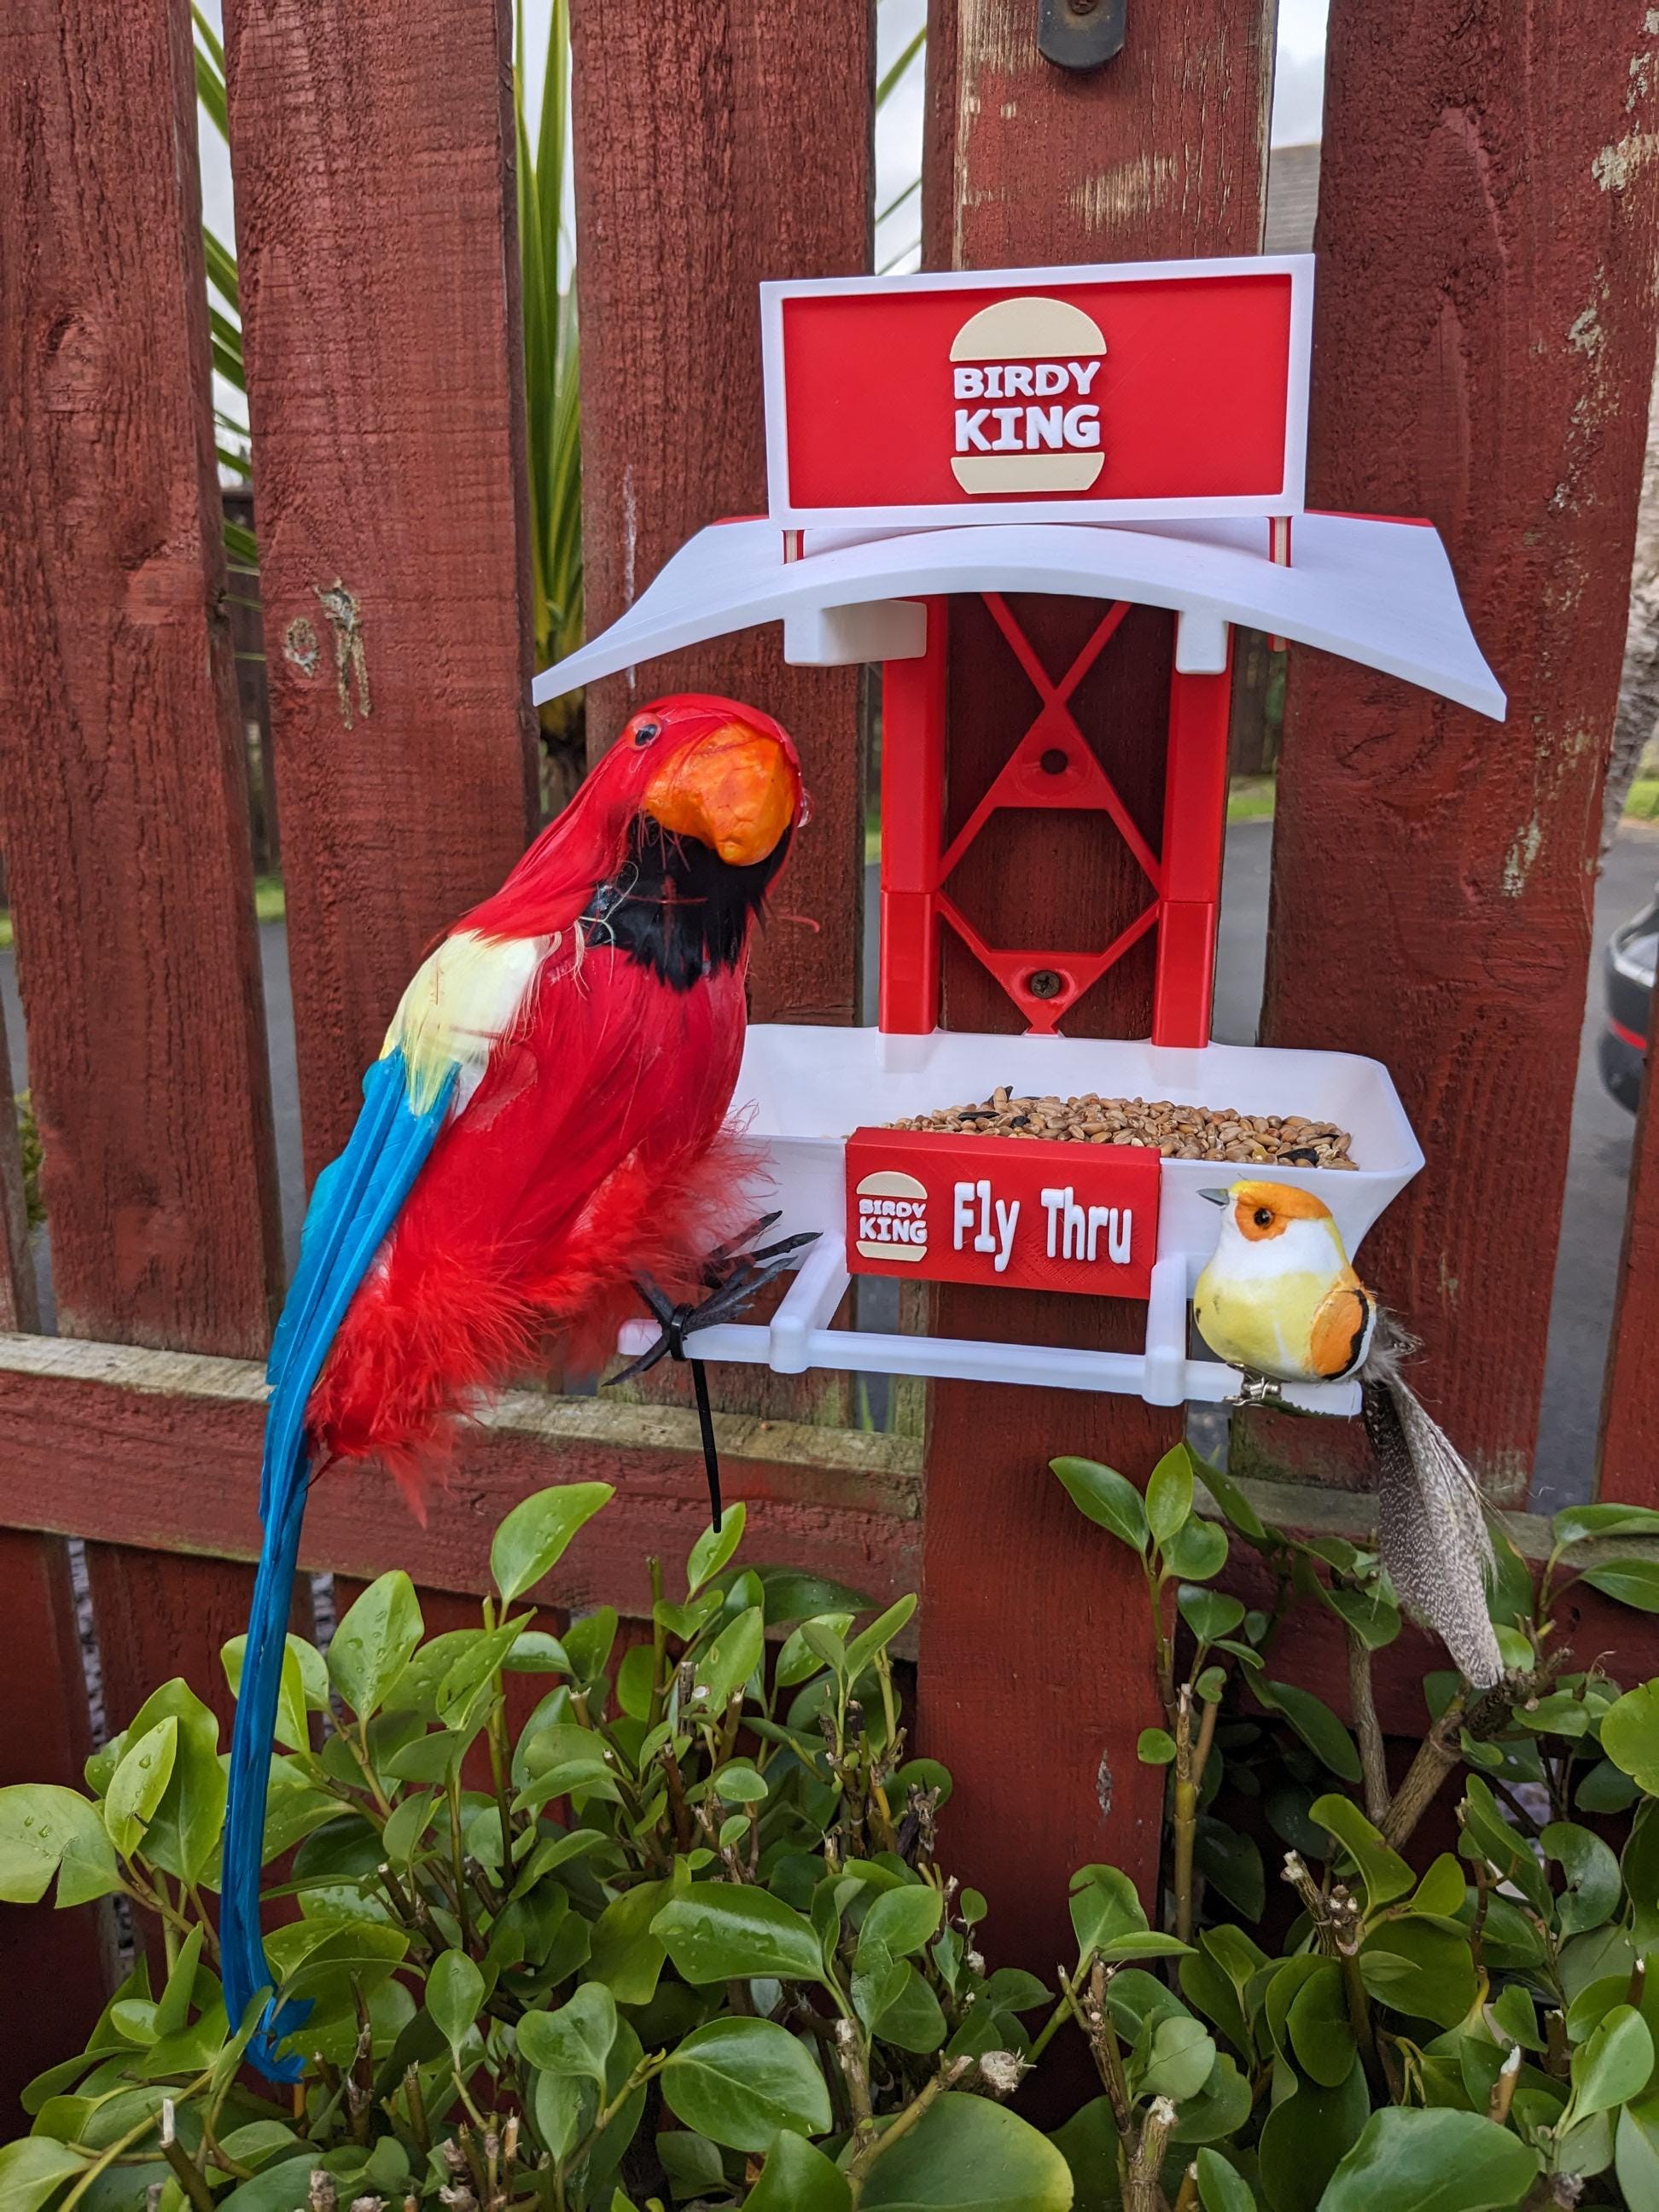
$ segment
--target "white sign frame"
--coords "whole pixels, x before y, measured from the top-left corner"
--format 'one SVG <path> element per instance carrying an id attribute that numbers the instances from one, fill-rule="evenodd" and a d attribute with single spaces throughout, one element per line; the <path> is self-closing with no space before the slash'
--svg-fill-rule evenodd
<path id="1" fill-rule="evenodd" d="M 1121 523 L 1201 517 L 1297 515 L 1304 512 L 1308 410 L 1316 258 L 1312 254 L 1249 256 L 872 276 L 763 281 L 760 288 L 769 520 L 781 528 L 880 529 L 981 526 L 995 521 Z M 1004 495 L 985 503 L 816 507 L 796 505 L 789 489 L 783 323 L 784 303 L 803 297 L 994 290 L 1029 283 L 1034 289 L 1244 275 L 1285 275 L 1291 280 L 1284 483 L 1271 494 L 1114 501 Z"/>

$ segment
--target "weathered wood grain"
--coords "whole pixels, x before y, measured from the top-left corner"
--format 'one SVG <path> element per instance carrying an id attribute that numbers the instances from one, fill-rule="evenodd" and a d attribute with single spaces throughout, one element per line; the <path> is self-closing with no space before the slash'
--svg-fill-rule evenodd
<path id="1" fill-rule="evenodd" d="M 1659 177 L 1651 156 L 1659 86 L 1659 19 L 1643 0 L 1613 0 L 1588 21 L 1571 0 L 1411 0 L 1386 12 L 1344 0 L 1331 9 L 1320 206 L 1310 498 L 1316 506 L 1425 516 L 1443 531 L 1475 632 L 1510 697 L 1505 728 L 1316 653 L 1293 648 L 1275 834 L 1264 1040 L 1370 1053 L 1389 1062 L 1429 1161 L 1366 1244 L 1366 1274 L 1425 1341 L 1422 1391 L 1493 1495 L 1523 1498 L 1531 1468 L 1589 948 L 1601 778 L 1614 713 L 1655 339 L 1654 269 Z"/>
<path id="2" fill-rule="evenodd" d="M 766 504 L 757 285 L 764 278 L 858 273 L 869 266 L 874 12 L 860 0 L 768 12 L 720 0 L 676 0 L 650 14 L 607 0 L 574 0 L 572 16 L 579 287 L 581 313 L 585 583 L 589 635 L 617 618 L 689 535 L 722 516 L 763 511 Z M 635 707 L 657 693 L 690 687 L 752 700 L 783 721 L 800 746 L 815 817 L 791 857 L 753 972 L 751 1000 L 756 1018 L 848 1022 L 856 1018 L 864 824 L 860 672 L 786 668 L 775 629 L 724 641 L 635 669 L 588 690 L 589 747 L 602 750 Z"/>
<path id="3" fill-rule="evenodd" d="M 117 1544 L 243 1561 L 255 1558 L 262 1375 L 254 1364 L 16 1337 L 0 1339 L 0 1524 L 82 1534 Z M 391 1479 L 373 1469 L 342 1471 L 314 1486 L 307 1512 L 301 1566 L 365 1578 L 399 1565 L 421 1585 L 468 1594 L 487 1590 L 489 1541 L 498 1522 L 524 1494 L 553 1481 L 607 1480 L 617 1498 L 584 1534 L 543 1595 L 547 1602 L 576 1612 L 602 1602 L 637 1615 L 650 1612 L 647 1555 L 659 1553 L 672 1575 L 708 1522 L 696 1416 L 674 1409 L 512 1393 L 461 1440 L 423 1528 L 409 1515 Z M 917 1583 L 916 1448 L 908 1440 L 722 1414 L 717 1423 L 730 1498 L 748 1503 L 750 1562 L 810 1567 L 885 1601 Z"/>
<path id="4" fill-rule="evenodd" d="M 1614 1319 L 1604 1385 L 1597 1492 L 1601 1498 L 1659 1507 L 1659 1107 L 1653 1071 L 1659 1046 L 1659 994 L 1656 994 L 1644 1083 L 1632 1169 Z"/>
<path id="5" fill-rule="evenodd" d="M 1130 1870 L 1148 1896 L 1156 1878 L 1164 1778 L 1135 1761 L 1138 1731 L 1160 1717 L 1152 1685 L 1140 1576 L 1125 1552 L 1082 1522 L 1045 1463 L 1060 1451 L 1099 1456 L 1141 1481 L 1182 1421 L 1133 1401 L 939 1383 L 931 1394 L 920 1690 L 921 1739 L 956 1773 L 959 1826 L 975 1837 L 975 1879 L 993 1901 L 988 1938 L 1003 1957 L 1057 1956 L 1066 1937 L 1066 1879 L 1074 1866 L 1104 1857 Z M 1036 9 L 1018 0 L 931 7 L 922 232 L 930 267 L 991 267 L 1255 251 L 1260 240 L 1273 9 L 1199 0 L 1132 11 L 1127 44 L 1110 66 L 1084 76 L 1053 68 L 1037 54 Z M 952 883 L 991 943 L 1103 947 L 1149 888 L 1101 817 L 1001 816 Z M 1137 610 L 1076 695 L 1077 719 L 1155 848 L 1160 838 L 1161 754 L 1144 736 L 1164 726 L 1171 647 L 1168 617 Z M 958 826 L 1030 722 L 1035 697 L 977 602 L 952 602 L 949 818 Z M 1145 1327 L 1140 1307 L 951 1289 L 937 1294 L 939 1330 L 1121 1346 Z M 1099 981 L 1066 1024 L 1075 1032 L 1144 1036 L 1149 1027 L 1153 952 L 1149 940 Z M 1019 1026 L 1007 1000 L 947 940 L 944 990 L 947 1025 L 1002 1031 Z M 1013 610 L 1055 673 L 1101 612 L 1074 602 L 1018 600 Z"/>
<path id="6" fill-rule="evenodd" d="M 307 1168 L 313 1176 L 343 1142 L 391 1011 L 433 936 L 499 883 L 520 854 L 531 819 L 534 740 L 528 702 L 529 639 L 508 7 L 501 0 L 458 9 L 426 0 L 390 12 L 337 0 L 230 0 L 224 11 L 245 350 L 258 506 L 261 595 L 280 805 Z"/>
<path id="7" fill-rule="evenodd" d="M 14 167 L 0 221 L 0 439 L 9 512 L 0 548 L 0 807 L 50 1218 L 58 1325 L 64 1332 L 252 1354 L 264 1344 L 279 1261 L 270 1121 L 247 836 L 246 775 L 230 654 L 212 439 L 189 10 L 181 0 L 138 0 L 119 9 L 27 0 L 9 22 L 4 100 Z"/>

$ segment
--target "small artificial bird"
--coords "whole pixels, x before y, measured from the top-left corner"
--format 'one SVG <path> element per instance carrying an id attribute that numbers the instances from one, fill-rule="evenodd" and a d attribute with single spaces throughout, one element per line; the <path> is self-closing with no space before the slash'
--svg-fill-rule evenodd
<path id="1" fill-rule="evenodd" d="M 799 760 L 790 739 L 769 717 L 720 697 L 679 694 L 643 709 L 496 892 L 447 932 L 408 986 L 363 1088 L 364 1105 L 344 1152 L 319 1176 L 306 1220 L 299 1263 L 271 1346 L 260 1504 L 264 1532 L 233 1735 L 222 1899 L 222 1948 L 228 2011 L 234 2021 L 270 1980 L 258 1917 L 266 1796 L 292 1585 L 308 1485 L 334 1462 L 374 1458 L 392 1469 L 422 1519 L 422 1478 L 481 1391 L 532 1366 L 550 1338 L 574 1366 L 599 1364 L 641 1288 L 690 1301 L 722 1274 L 751 1290 L 784 1260 L 740 1251 L 747 1148 L 726 1119 L 742 1059 L 750 932 L 805 811 Z M 276 2049 L 309 2008 L 272 2001 L 249 2052 L 269 2079 L 297 2080 L 300 2063 Z M 696 1308 L 675 1310 L 674 1351 Z"/>
<path id="2" fill-rule="evenodd" d="M 1504 1667 L 1486 1602 L 1485 1586 L 1494 1561 L 1482 1504 L 1472 1472 L 1403 1378 L 1402 1364 L 1417 1345 L 1358 1280 L 1328 1207 L 1309 1190 L 1277 1182 L 1245 1180 L 1201 1194 L 1224 1209 L 1217 1247 L 1194 1289 L 1193 1312 L 1201 1338 L 1221 1358 L 1255 1376 L 1298 1383 L 1358 1377 L 1365 1427 L 1379 1465 L 1378 1522 L 1382 1555 L 1401 1601 L 1438 1635 L 1463 1674 L 1479 1688 L 1498 1682 Z"/>

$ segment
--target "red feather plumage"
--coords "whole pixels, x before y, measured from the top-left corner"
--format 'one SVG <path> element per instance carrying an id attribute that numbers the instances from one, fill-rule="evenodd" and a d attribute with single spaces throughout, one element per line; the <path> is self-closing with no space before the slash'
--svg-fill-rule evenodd
<path id="1" fill-rule="evenodd" d="M 635 1281 L 647 1273 L 674 1298 L 696 1297 L 707 1255 L 752 1218 L 751 1157 L 727 1119 L 744 1036 L 747 956 L 677 991 L 613 945 L 587 942 L 576 921 L 622 861 L 650 760 L 627 757 L 620 743 L 495 895 L 456 926 L 489 938 L 557 937 L 475 1091 L 443 1128 L 374 1266 L 350 1304 L 307 1407 L 307 1425 L 318 1461 L 374 1457 L 392 1468 L 420 1513 L 422 1473 L 441 1453 L 450 1424 L 486 1389 L 541 1365 L 551 1334 L 572 1366 L 599 1364 L 614 1346 L 619 1321 L 640 1309 Z M 732 709 L 727 702 L 688 697 L 658 703 L 649 713 L 676 715 L 676 737 Z M 744 708 L 744 720 L 788 743 L 768 719 Z"/>

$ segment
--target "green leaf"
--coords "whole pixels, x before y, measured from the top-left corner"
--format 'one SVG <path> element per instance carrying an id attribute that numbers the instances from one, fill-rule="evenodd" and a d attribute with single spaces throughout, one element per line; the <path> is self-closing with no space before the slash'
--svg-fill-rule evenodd
<path id="1" fill-rule="evenodd" d="M 763 1587 L 765 1617 L 769 1626 L 782 1625 L 843 1610 L 853 1615 L 868 1607 L 872 1601 L 860 1592 L 828 1578 L 788 1568 L 763 1566 L 754 1570 Z"/>
<path id="2" fill-rule="evenodd" d="M 744 1761 L 737 1761 L 720 1769 L 713 1778 L 714 1792 L 724 1803 L 748 1806 L 764 1802 L 769 1794 L 769 1786 L 764 1778 L 753 1765 Z"/>
<path id="3" fill-rule="evenodd" d="M 145 1858 L 173 1875 L 197 1881 L 204 1875 L 217 1851 L 226 1812 L 228 1777 L 219 1753 L 219 1726 L 216 1715 L 181 1678 L 176 1678 L 154 1691 L 129 1725 L 129 1742 L 170 1717 L 177 1724 L 173 1765 L 167 1787 L 149 1818 L 142 1846 Z M 285 1654 L 284 1671 L 293 1686 L 301 1683 L 300 1661 L 292 1652 Z"/>
<path id="4" fill-rule="evenodd" d="M 1234 2167 L 1215 2151 L 1206 2147 L 1198 2152 L 1196 2160 L 1199 2201 L 1205 2212 L 1257 2212 L 1256 2200 L 1249 2185 Z"/>
<path id="5" fill-rule="evenodd" d="M 410 1577 L 395 1569 L 376 1579 L 361 1594 L 337 1626 L 327 1653 L 328 1673 L 333 1686 L 359 1720 L 366 1723 L 377 1712 L 403 1672 L 421 1638 L 425 1622 Z"/>
<path id="6" fill-rule="evenodd" d="M 1117 1868 L 1092 1864 L 1073 1875 L 1070 1905 L 1072 1920 L 1078 1940 L 1079 1966 L 1096 1953 L 1109 1956 L 1109 1947 L 1123 1936 L 1147 1932 L 1147 1921 L 1133 1881 Z"/>
<path id="7" fill-rule="evenodd" d="M 177 1747 L 178 1722 L 171 1714 L 136 1738 L 131 1737 L 109 1784 L 103 1805 L 104 1824 L 116 1850 L 122 1856 L 131 1858 L 139 1845 L 149 1819 L 165 1792 L 172 1774 Z"/>
<path id="8" fill-rule="evenodd" d="M 641 1884 L 623 1893 L 607 1905 L 592 1928 L 590 1978 L 605 1984 L 620 2004 L 648 2003 L 655 1993 L 665 1954 L 664 1945 L 653 1930 L 652 1923 L 670 1893 L 670 1883 L 661 1881 Z"/>
<path id="9" fill-rule="evenodd" d="M 618 2021 L 615 1999 L 607 1985 L 586 1981 L 579 1986 L 568 2003 L 555 2013 L 527 2013 L 519 2023 L 518 2046 L 522 2057 L 539 2070 L 592 2080 L 603 2094 L 607 2083 L 607 2064 L 617 2038 Z"/>
<path id="10" fill-rule="evenodd" d="M 1618 2115 L 1615 2136 L 1615 2172 L 1627 2204 L 1641 2212 L 1659 2205 L 1659 2095 L 1649 2095 L 1626 2106 Z"/>
<path id="11" fill-rule="evenodd" d="M 1412 1910 L 1417 1913 L 1442 1917 L 1455 1917 L 1464 1906 L 1468 1887 L 1462 1864 L 1454 1853 L 1441 1853 L 1426 1869 L 1411 1899 Z"/>
<path id="12" fill-rule="evenodd" d="M 1178 1607 L 1182 1619 L 1196 1638 L 1204 1644 L 1212 1644 L 1233 1633 L 1244 1620 L 1245 1607 L 1241 1601 L 1226 1594 L 1194 1586 L 1183 1586 L 1178 1592 Z"/>
<path id="13" fill-rule="evenodd" d="M 1198 2020 L 1176 2014 L 1157 2021 L 1144 2063 L 1132 2068 L 1133 2093 L 1140 2097 L 1166 2096 L 1180 2106 L 1198 2096 L 1214 2068 L 1217 2053 L 1214 2040 Z"/>
<path id="14" fill-rule="evenodd" d="M 786 2130 L 779 2134 L 769 2152 L 759 2179 L 744 2200 L 744 2212 L 848 2212 L 852 2201 L 848 2183 L 831 2160 L 798 2134 Z"/>
<path id="15" fill-rule="evenodd" d="M 917 1597 L 910 1593 L 898 1599 L 847 1645 L 847 1673 L 854 1680 L 873 1660 L 877 1652 L 889 1645 L 908 1623 L 916 1609 Z"/>
<path id="16" fill-rule="evenodd" d="M 693 2032 L 670 2054 L 660 2075 L 662 2094 L 668 2106 L 686 2125 L 728 2148 L 757 2154 L 769 2149 L 781 2129 L 804 2136 L 827 2133 L 833 2121 L 828 2092 L 817 2063 L 796 2038 L 774 2021 L 743 2017 L 720 2018 Z"/>
<path id="17" fill-rule="evenodd" d="M 1363 2069 L 1354 2066 L 1340 2087 L 1328 2090 L 1305 2081 L 1273 2106 L 1264 2120 L 1258 2145 L 1259 2177 L 1262 2193 L 1273 2212 L 1326 2212 L 1325 2186 L 1340 2161 L 1358 2139 L 1369 2114 L 1370 2100 Z"/>
<path id="18" fill-rule="evenodd" d="M 938 2000 L 928 1984 L 907 1960 L 896 1963 L 872 2023 L 872 2032 L 879 2041 L 916 2055 L 926 2056 L 939 2049 L 946 2039 L 947 2025 Z"/>
<path id="19" fill-rule="evenodd" d="M 1556 1547 L 1563 1548 L 1589 1539 L 1659 1534 L 1659 1512 L 1646 1507 L 1614 1504 L 1574 1506 L 1554 1515 L 1551 1528 Z"/>
<path id="20" fill-rule="evenodd" d="M 1311 1817 L 1335 1838 L 1353 1860 L 1365 1884 L 1367 1904 L 1371 1911 L 1407 1894 L 1413 1888 L 1414 1876 L 1407 1863 L 1387 1844 L 1378 1830 L 1352 1801 L 1332 1793 L 1316 1799 L 1310 1808 Z M 1456 1904 L 1462 1904 L 1463 1886 L 1460 1870 Z"/>
<path id="21" fill-rule="evenodd" d="M 582 1483 L 549 1486 L 525 1499 L 502 1520 L 491 1543 L 490 1571 L 504 1603 L 509 1604 L 538 1583 L 558 1561 L 580 1529 L 608 1503 L 614 1493 L 611 1485 L 600 1483 Z"/>
<path id="22" fill-rule="evenodd" d="M 1594 1588 L 1636 1610 L 1659 1612 L 1659 1561 L 1638 1559 L 1603 1562 L 1585 1570 L 1581 1579 Z"/>
<path id="23" fill-rule="evenodd" d="M 1194 1515 L 1165 1541 L 1162 1548 L 1162 1562 L 1164 1571 L 1194 1583 L 1203 1583 L 1219 1572 L 1228 1556 L 1227 1534 L 1218 1522 L 1204 1520 Z"/>
<path id="24" fill-rule="evenodd" d="M 869 2167 L 860 2212 L 1069 2212 L 1074 2199 L 1071 2172 L 1060 2151 L 1009 2109 L 973 2095 L 946 2092 Z"/>
<path id="25" fill-rule="evenodd" d="M 1286 2025 L 1291 2045 L 1299 2069 L 1321 2087 L 1340 2087 L 1355 2061 L 1357 2045 L 1348 2014 L 1341 1968 L 1334 1960 L 1322 1960 L 1297 1988 L 1287 2010 Z"/>
<path id="26" fill-rule="evenodd" d="M 878 1897 L 866 1913 L 860 1929 L 859 1952 L 880 1945 L 892 1959 L 904 1958 L 921 1949 L 938 1930 L 944 1903 L 939 1891 L 919 1884 L 896 1887 Z"/>
<path id="27" fill-rule="evenodd" d="M 1255 1686 L 1261 1702 L 1281 1714 L 1311 1751 L 1340 1778 L 1357 1784 L 1361 1778 L 1360 1762 L 1352 1737 L 1328 1706 L 1311 1692 L 1289 1684 L 1261 1682 Z"/>
<path id="28" fill-rule="evenodd" d="M 319 2154 L 308 2146 L 297 2156 L 264 2166 L 252 2179 L 241 2184 L 221 2202 L 220 2212 L 291 2212 L 305 2204 L 310 2172 L 319 2166 Z"/>
<path id="29" fill-rule="evenodd" d="M 1137 1741 L 1137 1757 L 1143 1763 L 1155 1766 L 1166 1765 L 1173 1762 L 1176 1755 L 1177 1747 L 1175 1740 L 1164 1729 L 1153 1727 L 1142 1730 Z"/>
<path id="30" fill-rule="evenodd" d="M 69 2176 L 82 2173 L 90 2161 L 65 2145 L 40 2136 L 27 2136 L 0 2147 L 0 2207 L 6 2212 L 37 2212 Z"/>
<path id="31" fill-rule="evenodd" d="M 821 1651 L 807 1638 L 808 1626 L 825 1630 L 840 1644 L 854 1616 L 849 1613 L 831 1613 L 793 1630 L 781 1648 L 775 1667 L 775 1680 L 780 1688 L 794 1687 L 821 1670 L 826 1662 Z"/>
<path id="32" fill-rule="evenodd" d="M 1202 1483 L 1229 1522 L 1250 1541 L 1261 1545 L 1267 1540 L 1268 1531 L 1237 1481 L 1204 1460 L 1194 1458 L 1195 1468 Z"/>
<path id="33" fill-rule="evenodd" d="M 454 1948 L 444 1950 L 432 1964 L 426 1984 L 426 2008 L 454 2054 L 458 2055 L 477 2021 L 485 1996 L 485 1982 L 480 1969 L 466 1953 Z"/>
<path id="34" fill-rule="evenodd" d="M 1421 2110 L 1390 2106 L 1372 2114 L 1355 2145 L 1340 2161 L 1320 2203 L 1320 2212 L 1492 2212 L 1517 2204 L 1540 2170 L 1537 2156 L 1512 2133 L 1478 2114 L 1442 2107 Z"/>
<path id="35" fill-rule="evenodd" d="M 1654 2045 L 1648 2024 L 1634 2008 L 1626 2003 L 1609 2010 L 1586 2043 L 1572 2054 L 1571 2112 L 1575 2124 L 1640 2096 L 1649 2084 L 1654 2064 Z"/>
<path id="36" fill-rule="evenodd" d="M 1090 1460 L 1067 1456 L 1051 1461 L 1051 1468 L 1085 1516 L 1115 1534 L 1132 1548 L 1144 1555 L 1149 1539 L 1146 1515 L 1139 1492 L 1121 1474 Z"/>
<path id="37" fill-rule="evenodd" d="M 56 1785 L 28 1784 L 0 1788 L 0 1900 L 30 1905 L 44 1896 L 54 1874 L 59 1874 L 58 1904 L 85 1902 L 119 1887 L 120 1878 L 110 1840 L 96 1808 L 78 1792 Z"/>
<path id="38" fill-rule="evenodd" d="M 1562 1936 L 1576 1936 L 1602 1925 L 1616 1910 L 1622 1889 L 1619 1862 L 1606 1843 L 1589 1829 L 1569 1822 L 1552 1822 L 1543 1829 L 1540 1840 L 1546 1855 L 1561 1863 L 1568 1885 L 1556 1903 L 1559 1923 Z"/>
<path id="39" fill-rule="evenodd" d="M 1365 1939 L 1359 1954 L 1359 1974 L 1367 1991 L 1379 2002 L 1404 2014 L 1430 2020 L 1445 2029 L 1457 2026 L 1467 2015 L 1477 1996 L 1477 1978 L 1467 1936 L 1423 1918 L 1409 1917 L 1381 1923 Z"/>
<path id="40" fill-rule="evenodd" d="M 749 1682 L 761 1660 L 764 1647 L 764 1619 L 761 1607 L 749 1607 L 727 1624 L 696 1660 L 696 1685 L 692 1692 L 690 1712 L 696 1717 L 716 1718 L 723 1714 L 729 1700 Z"/>
<path id="41" fill-rule="evenodd" d="M 687 1565 L 687 1597 L 691 1598 L 729 1562 L 741 1542 L 746 1522 L 746 1508 L 741 1500 L 725 1509 L 720 1528 L 717 1531 L 710 1524 L 694 1543 Z"/>
<path id="42" fill-rule="evenodd" d="M 1603 1751 L 1622 1771 L 1632 1776 L 1650 1796 L 1659 1796 L 1659 1680 L 1651 1680 L 1625 1693 L 1603 1714 L 1599 1732 Z"/>
<path id="43" fill-rule="evenodd" d="M 185 1939 L 168 1974 L 161 1998 L 157 2002 L 153 2021 L 157 2042 L 179 2033 L 186 2027 L 205 1930 L 198 1924 Z"/>
<path id="44" fill-rule="evenodd" d="M 823 1953 L 811 1921 L 769 1892 L 744 1885 L 695 1881 L 657 1913 L 650 1926 L 684 1978 L 695 1985 L 752 1978 L 823 1981 Z"/>
<path id="45" fill-rule="evenodd" d="M 1152 1538 L 1162 1547 L 1182 1526 L 1193 1510 L 1194 1470 L 1191 1455 L 1184 1443 L 1179 1443 L 1164 1454 L 1156 1464 L 1147 1481 L 1145 1504 L 1146 1516 Z"/>
<path id="46" fill-rule="evenodd" d="M 1244 1917 L 1253 1922 L 1260 1918 L 1265 1905 L 1265 1875 L 1261 1850 L 1254 1838 L 1208 1815 L 1200 1814 L 1195 1841 L 1195 1863 L 1207 1881 Z"/>

